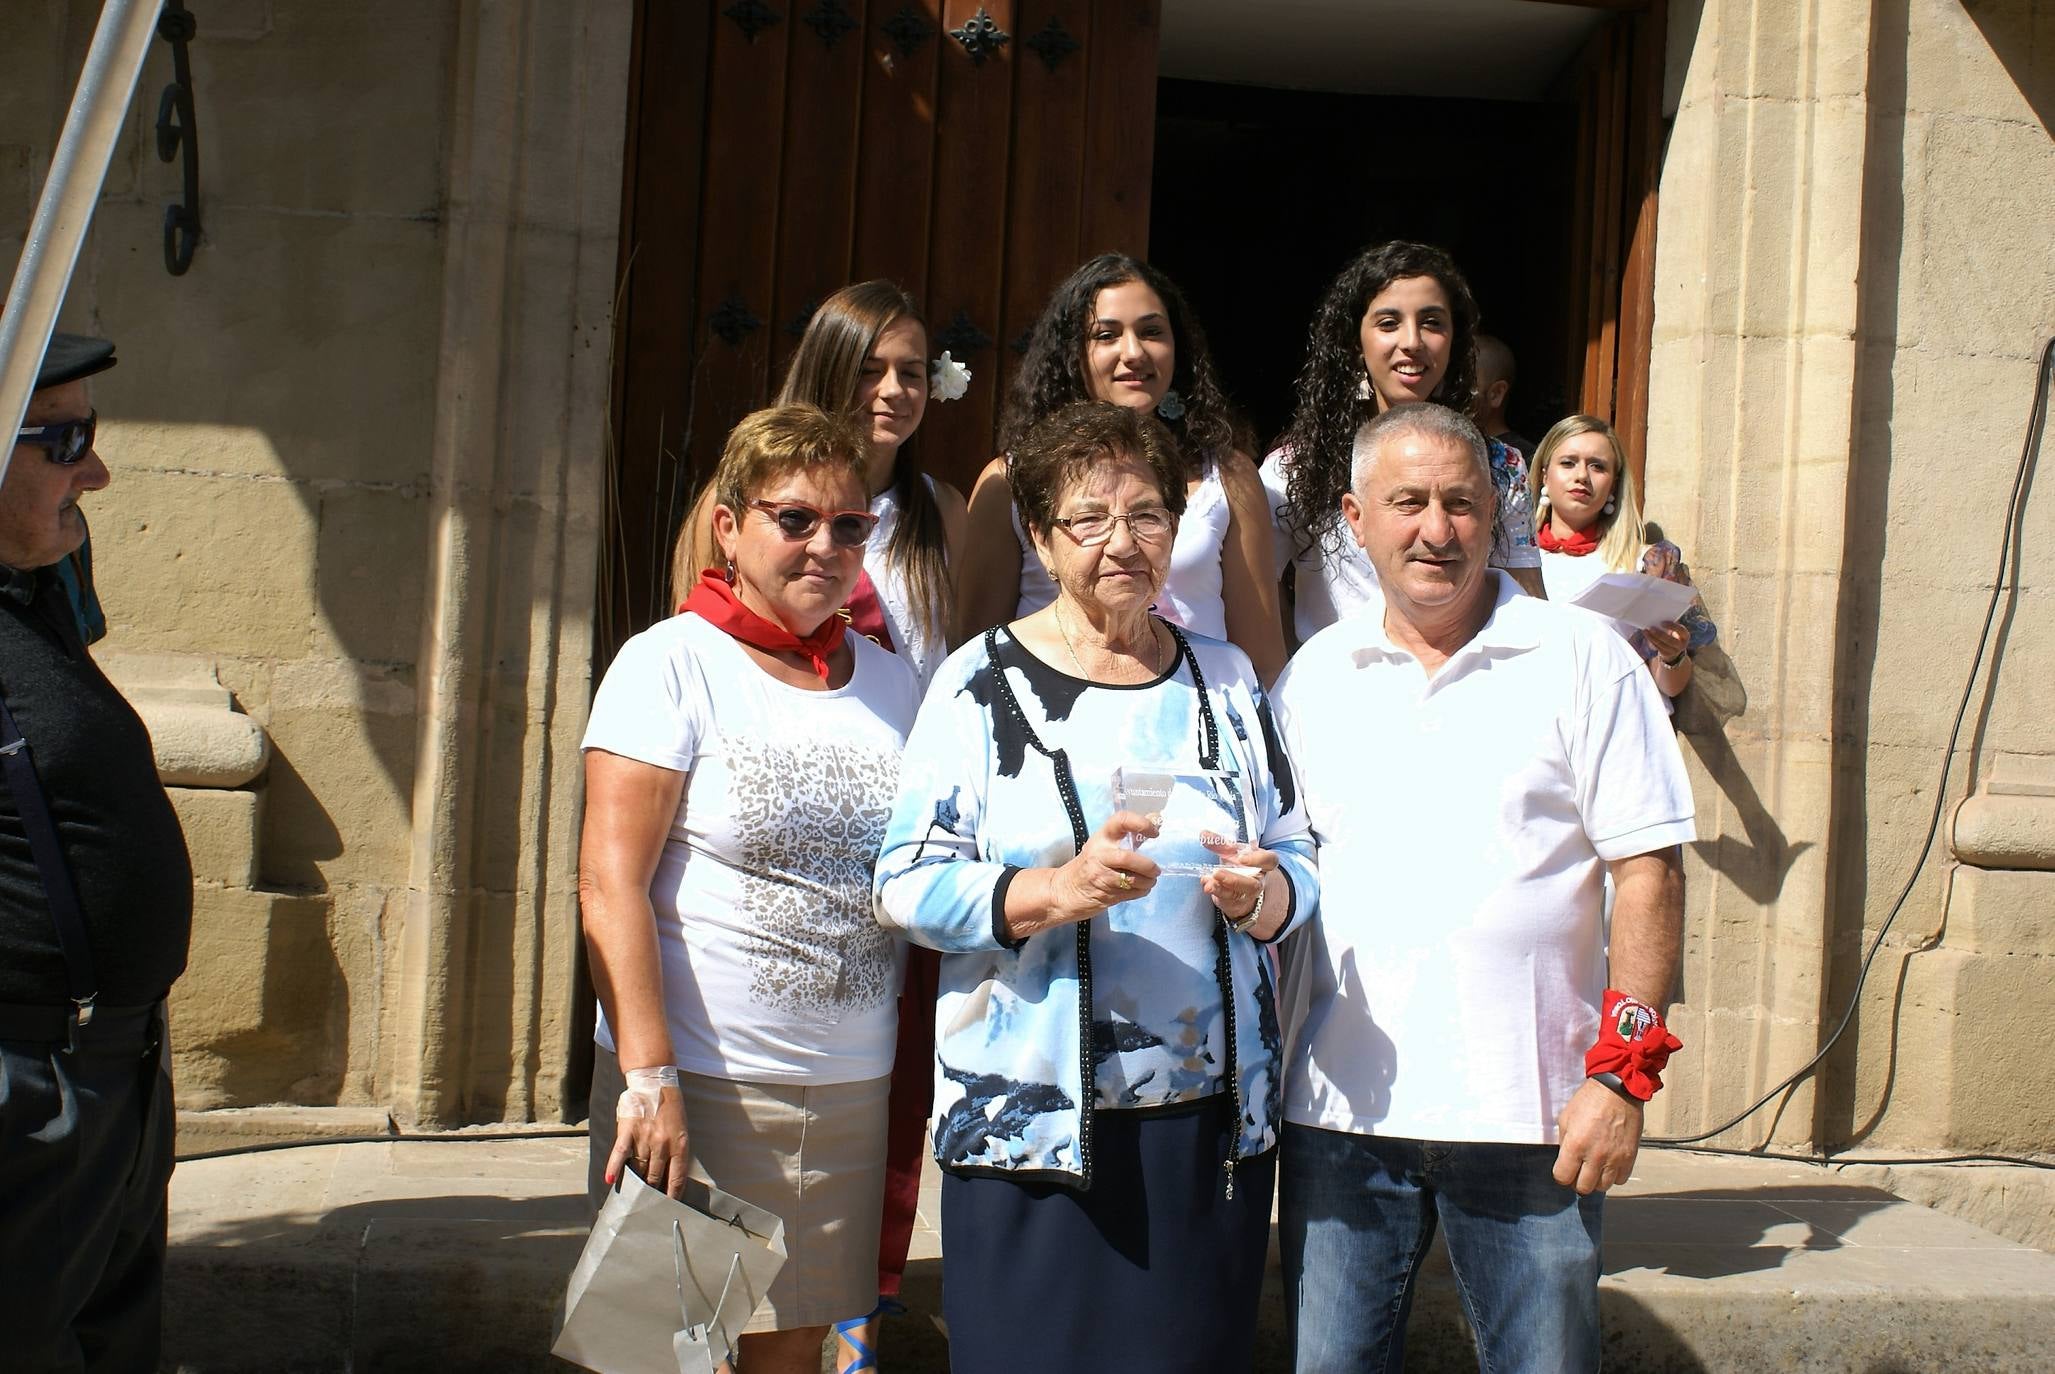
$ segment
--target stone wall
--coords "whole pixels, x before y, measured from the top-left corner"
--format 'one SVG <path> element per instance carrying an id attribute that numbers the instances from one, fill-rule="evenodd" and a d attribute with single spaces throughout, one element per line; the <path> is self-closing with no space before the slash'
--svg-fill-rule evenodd
<path id="1" fill-rule="evenodd" d="M 163 269 L 159 225 L 180 173 L 156 159 L 151 123 L 171 66 L 168 46 L 155 44 L 68 300 L 64 325 L 116 338 L 122 366 L 94 383 L 113 487 L 87 502 L 110 631 L 102 655 L 140 691 L 163 665 L 213 674 L 271 739 L 269 767 L 243 799 L 179 796 L 200 867 L 192 966 L 173 999 L 181 1105 L 375 1104 L 433 1122 L 547 1115 L 560 1109 L 574 953 L 575 742 L 586 698 L 628 34 L 627 4 L 304 5 L 273 0 L 210 0 L 191 49 L 206 236 L 186 277 Z M 0 231 L 0 255 L 12 264 L 100 7 L 96 0 L 26 0 L 10 9 L 10 52 L 46 55 L 0 87 Z"/>
<path id="2" fill-rule="evenodd" d="M 1680 52 L 1682 94 L 1663 173 L 1649 470 L 1652 513 L 1686 546 L 1722 631 L 1723 651 L 1683 714 L 1703 834 L 1690 861 L 1689 933 L 1680 1022 L 1692 1045 L 1655 1128 L 1695 1132 L 1716 1125 L 1811 1058 L 1848 1005 L 1861 957 L 1913 871 L 1996 566 L 2005 502 L 2026 427 L 2038 348 L 2055 326 L 2055 144 L 2055 15 L 2027 0 L 1965 5 L 1952 0 L 1709 0 Z M 2053 951 L 2043 919 L 2055 877 L 1958 867 L 1946 826 L 1870 973 L 1855 1019 L 1820 1075 L 1725 1137 L 1730 1142 L 1937 1148 L 2045 1148 L 2055 1084 L 2045 1058 L 2007 1048 L 2035 1004 L 2035 976 Z M 2031 795 L 2055 746 L 2055 726 L 2036 707 L 2032 666 L 2055 640 L 2044 602 L 2055 506 L 2030 492 L 2015 593 L 2002 606 L 2000 651 L 1979 680 L 1942 809 L 2004 777 Z M 2030 798 L 2000 821 L 2055 854 L 2055 838 Z"/>
<path id="3" fill-rule="evenodd" d="M 1900 892 L 1933 804 L 1941 757 L 2000 565 L 2000 541 L 2032 403 L 2038 355 L 2055 327 L 2055 11 L 2035 0 L 1875 0 L 1864 196 L 1855 461 L 1850 494 L 1840 732 L 1850 740 L 1837 779 L 1833 1000 L 1846 1004 L 1855 963 Z M 2055 1068 L 2034 1041 L 2055 948 L 2055 874 L 2018 870 L 2055 867 L 2055 722 L 2040 697 L 2055 644 L 2055 491 L 2030 483 L 1989 658 L 1972 693 L 1944 806 L 1976 794 L 1955 831 L 1947 829 L 1878 957 L 1859 1004 L 1856 1054 L 1836 1059 L 1821 1120 L 1822 1138 L 1880 1146 L 1991 1150 L 2046 1149 L 2055 1136 Z M 1971 835 L 2010 829 L 2012 841 L 1978 846 Z"/>

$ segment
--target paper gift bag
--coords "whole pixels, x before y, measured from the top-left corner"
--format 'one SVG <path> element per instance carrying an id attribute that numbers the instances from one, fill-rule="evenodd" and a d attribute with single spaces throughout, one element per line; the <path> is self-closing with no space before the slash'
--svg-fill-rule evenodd
<path id="1" fill-rule="evenodd" d="M 687 1179 L 682 1202 L 673 1201 L 626 1169 L 599 1214 L 566 1290 L 564 1322 L 551 1352 L 601 1374 L 709 1374 L 735 1350 L 735 1342 L 785 1262 L 784 1224 L 779 1218 L 696 1180 Z"/>

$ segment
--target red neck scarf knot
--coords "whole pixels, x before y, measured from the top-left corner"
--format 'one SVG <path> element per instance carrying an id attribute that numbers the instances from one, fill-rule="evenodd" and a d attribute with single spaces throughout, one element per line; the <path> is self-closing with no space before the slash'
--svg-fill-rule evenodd
<path id="1" fill-rule="evenodd" d="M 693 612 L 741 642 L 772 653 L 795 653 L 804 655 L 825 684 L 832 674 L 827 656 L 840 644 L 849 622 L 840 614 L 831 614 L 810 634 L 800 637 L 774 621 L 765 618 L 740 601 L 726 577 L 717 569 L 707 568 L 679 610 Z"/>
<path id="2" fill-rule="evenodd" d="M 1573 531 L 1567 535 L 1559 536 L 1555 533 L 1552 519 L 1543 519 L 1537 532 L 1537 545 L 1542 551 L 1573 556 L 1585 556 L 1597 550 L 1601 538 L 1594 527 L 1585 531 Z"/>

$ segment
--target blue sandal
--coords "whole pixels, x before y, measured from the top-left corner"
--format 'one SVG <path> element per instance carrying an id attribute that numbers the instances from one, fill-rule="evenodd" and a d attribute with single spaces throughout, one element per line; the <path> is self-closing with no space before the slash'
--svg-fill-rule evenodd
<path id="1" fill-rule="evenodd" d="M 857 1374 L 862 1371 L 879 1369 L 874 1351 L 856 1335 L 872 1322 L 884 1316 L 903 1316 L 906 1312 L 904 1305 L 896 1299 L 881 1295 L 876 1306 L 868 1314 L 836 1323 L 833 1328 L 835 1336 L 856 1352 L 856 1360 L 841 1370 L 840 1374 Z"/>

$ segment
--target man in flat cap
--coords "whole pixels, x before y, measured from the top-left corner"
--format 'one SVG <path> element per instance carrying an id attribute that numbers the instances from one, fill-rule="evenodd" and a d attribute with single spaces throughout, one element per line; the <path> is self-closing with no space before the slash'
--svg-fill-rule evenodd
<path id="1" fill-rule="evenodd" d="M 180 825 L 158 777 L 144 723 L 88 655 L 62 566 L 86 540 L 79 498 L 108 485 L 111 476 L 96 451 L 87 379 L 115 364 L 111 342 L 58 333 L 48 347 L 0 489 L 0 1022 L 0 1365 L 15 1370 L 153 1370 L 158 1364 L 173 1113 L 164 1046 L 163 999 L 185 965 L 191 917 L 192 875 Z"/>

